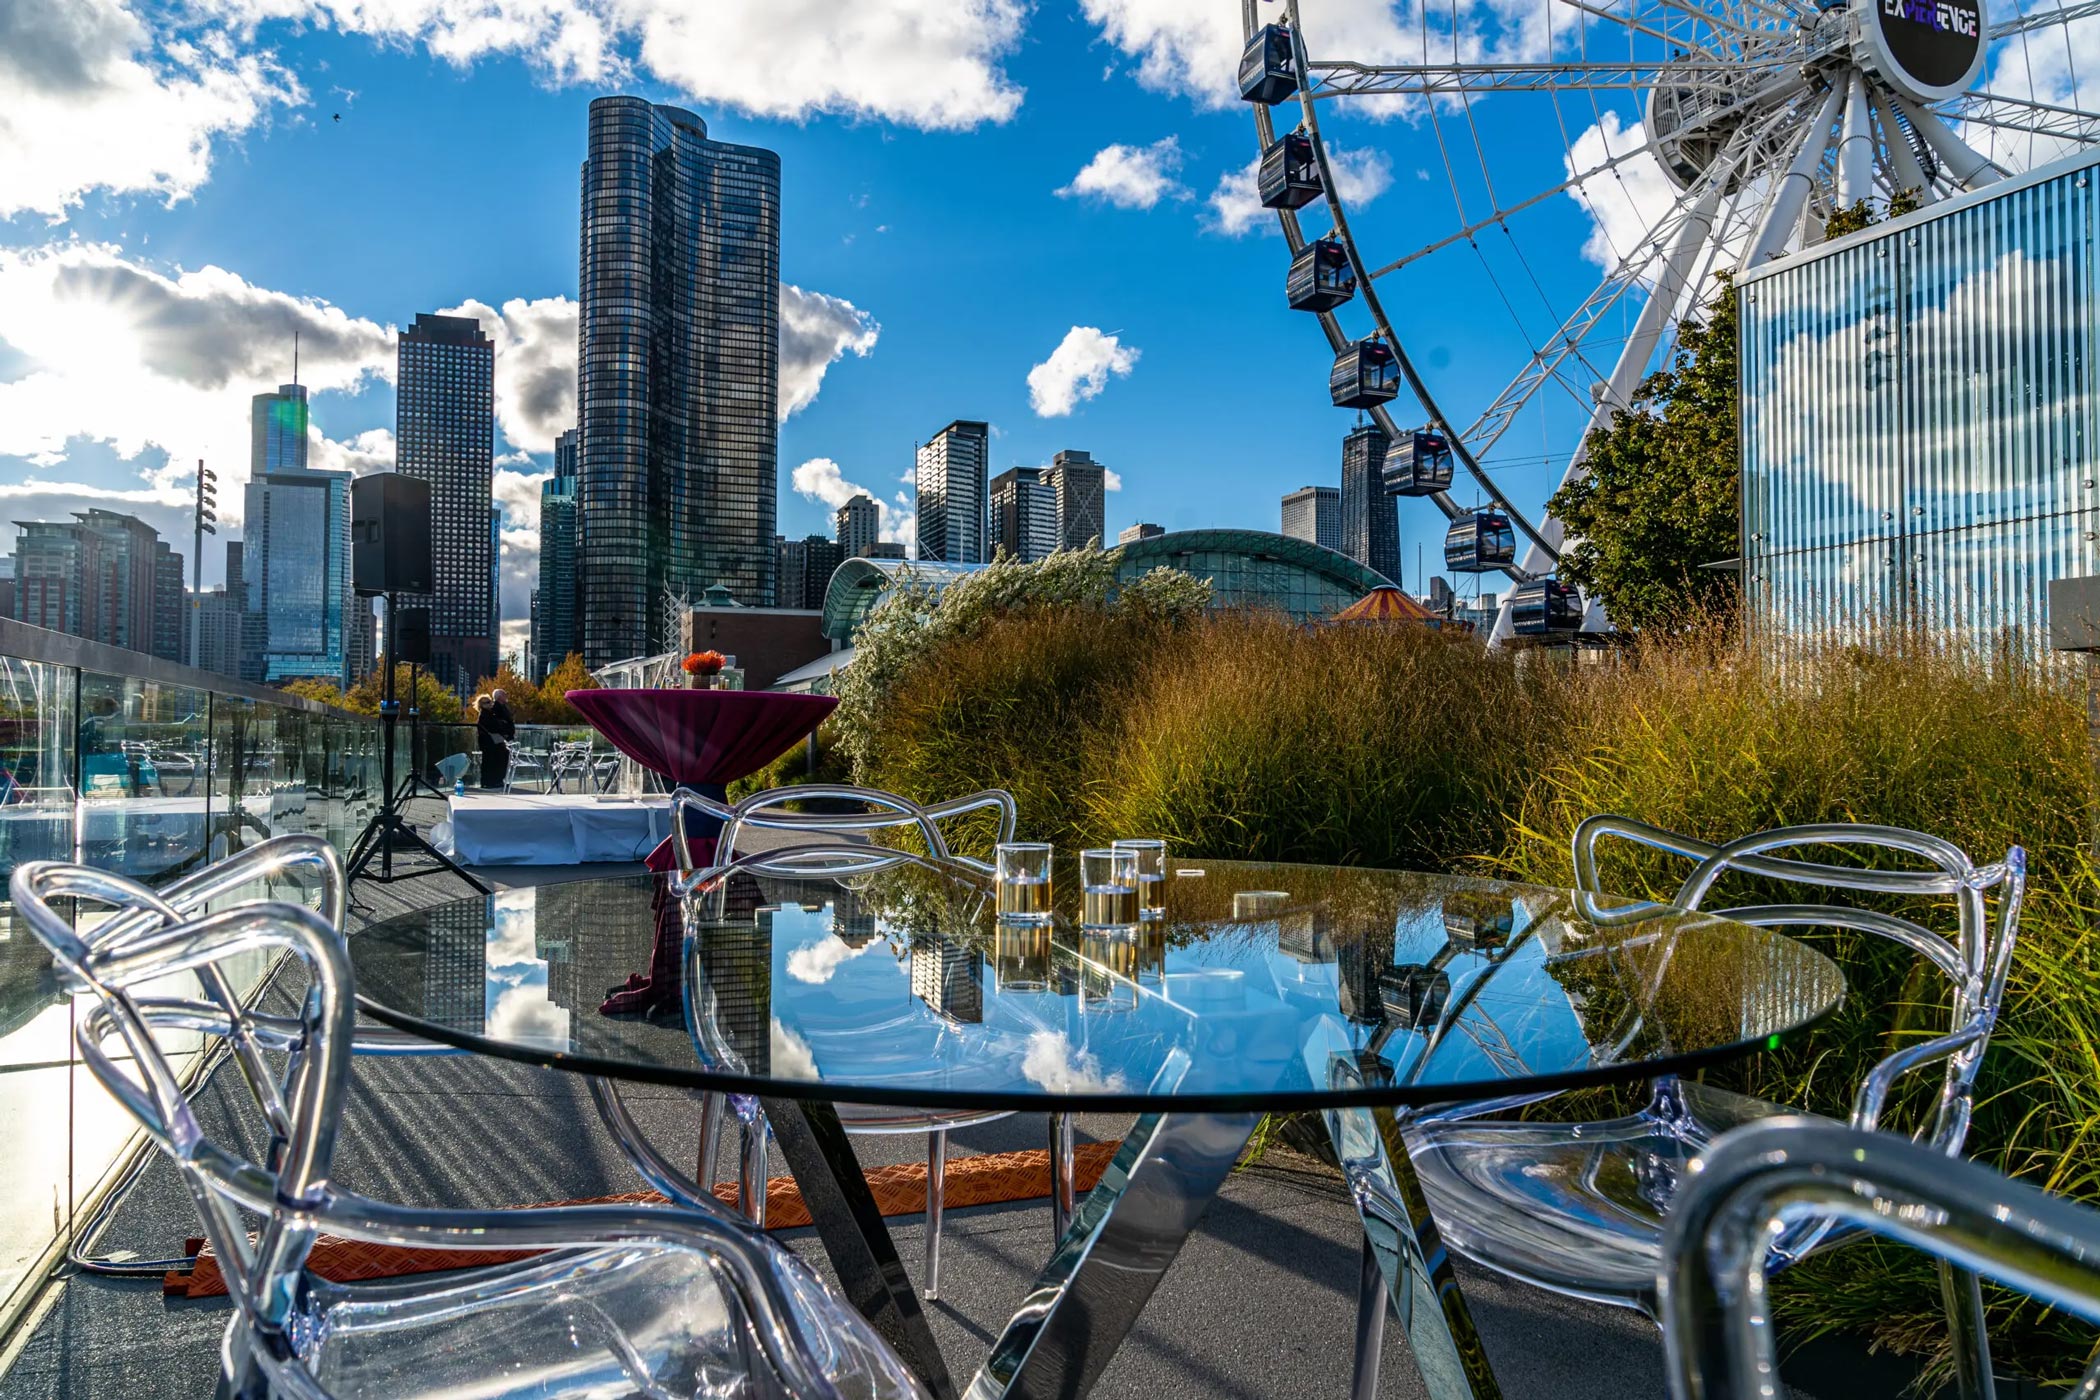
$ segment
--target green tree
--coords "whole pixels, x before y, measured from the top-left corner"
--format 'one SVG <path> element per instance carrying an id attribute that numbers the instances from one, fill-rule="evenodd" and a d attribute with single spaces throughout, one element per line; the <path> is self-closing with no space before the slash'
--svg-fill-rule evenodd
<path id="1" fill-rule="evenodd" d="M 583 723 L 582 715 L 565 699 L 566 691 L 600 688 L 599 683 L 587 668 L 579 654 L 571 653 L 549 671 L 539 687 L 540 707 L 548 723 L 575 725 Z"/>
<path id="2" fill-rule="evenodd" d="M 439 723 L 457 723 L 464 718 L 463 706 L 458 696 L 445 687 L 427 672 L 399 662 L 395 669 L 397 699 L 405 706 L 410 703 L 412 671 L 414 675 L 414 703 L 424 721 Z M 384 667 L 379 666 L 358 681 L 344 696 L 342 702 L 346 708 L 362 713 L 376 715 L 383 695 Z"/>
<path id="3" fill-rule="evenodd" d="M 1603 603 L 1615 626 L 1628 631 L 1673 624 L 1733 605 L 1737 583 L 1733 571 L 1701 567 L 1739 554 L 1738 363 L 1736 304 L 1732 278 L 1726 273 L 1703 321 L 1685 321 L 1671 366 L 1648 377 L 1629 409 L 1616 410 L 1609 425 L 1591 431 L 1586 443 L 1586 471 L 1554 493 L 1547 510 L 1565 525 L 1570 543 L 1562 552 L 1560 575 Z"/>

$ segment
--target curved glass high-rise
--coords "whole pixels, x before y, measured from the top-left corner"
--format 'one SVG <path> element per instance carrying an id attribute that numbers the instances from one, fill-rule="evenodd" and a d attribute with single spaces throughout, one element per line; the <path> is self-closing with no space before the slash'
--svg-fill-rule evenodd
<path id="1" fill-rule="evenodd" d="M 711 141 L 697 115 L 632 97 L 607 97 L 590 104 L 589 153 L 582 168 L 579 360 L 578 544 L 583 653 L 591 665 L 660 652 L 676 643 L 665 627 L 666 596 L 694 598 L 718 582 L 746 605 L 774 604 L 778 371 L 779 158 L 772 151 Z"/>

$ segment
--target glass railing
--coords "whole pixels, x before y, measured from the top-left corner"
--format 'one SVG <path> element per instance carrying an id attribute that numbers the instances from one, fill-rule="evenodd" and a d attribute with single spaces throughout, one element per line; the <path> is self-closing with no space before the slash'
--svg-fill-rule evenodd
<path id="1" fill-rule="evenodd" d="M 524 793 L 632 792 L 645 790 L 648 774 L 616 752 L 588 726 L 520 724 L 510 744 L 508 765 L 500 784 L 484 781 L 493 777 L 480 751 L 475 726 L 465 723 L 417 723 L 397 726 L 397 771 L 405 774 L 411 761 L 418 776 L 442 793 L 451 793 L 456 782 L 470 791 L 493 785 Z"/>
<path id="2" fill-rule="evenodd" d="M 0 886 L 23 860 L 76 859 L 158 886 L 268 837 L 293 832 L 319 835 L 345 851 L 377 807 L 380 787 L 378 721 L 216 675 L 0 619 Z M 0 1335 L 24 1303 L 70 1230 L 84 1224 L 135 1141 L 131 1121 L 81 1067 L 71 1038 L 76 1008 L 57 986 L 49 959 L 4 901 L 0 901 L 0 1144 Z M 243 995 L 255 993 L 272 969 L 259 954 L 236 981 Z M 289 886 L 269 894 L 304 899 L 306 890 Z M 201 1045 L 172 1046 L 195 1061 Z"/>

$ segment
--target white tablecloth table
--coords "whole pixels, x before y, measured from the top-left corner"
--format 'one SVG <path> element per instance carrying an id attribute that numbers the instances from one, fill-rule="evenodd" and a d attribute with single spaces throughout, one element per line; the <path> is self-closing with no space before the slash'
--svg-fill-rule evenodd
<path id="1" fill-rule="evenodd" d="M 601 797 L 596 795 L 472 792 L 449 798 L 453 858 L 466 865 L 557 865 L 641 861 L 670 833 L 668 798 Z"/>

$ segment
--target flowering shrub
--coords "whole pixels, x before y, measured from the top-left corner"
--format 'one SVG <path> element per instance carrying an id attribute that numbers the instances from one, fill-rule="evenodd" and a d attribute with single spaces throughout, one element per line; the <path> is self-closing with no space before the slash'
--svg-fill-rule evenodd
<path id="1" fill-rule="evenodd" d="M 856 773 L 865 774 L 881 709 L 917 663 L 952 641 L 976 635 L 994 619 L 1035 608 L 1093 610 L 1107 617 L 1147 618 L 1170 624 L 1199 615 L 1211 600 L 1211 583 L 1163 566 L 1119 587 L 1116 579 L 1117 551 L 1061 550 L 1038 562 L 1023 563 L 1006 556 L 939 589 L 930 578 L 905 569 L 856 634 L 854 662 L 836 675 L 839 706 L 832 717 L 842 751 L 854 760 Z"/>

